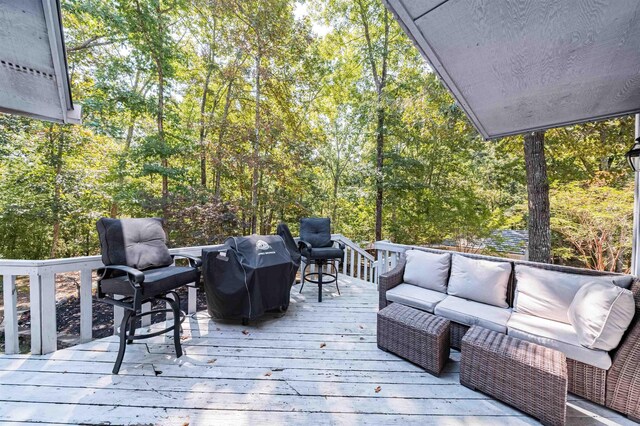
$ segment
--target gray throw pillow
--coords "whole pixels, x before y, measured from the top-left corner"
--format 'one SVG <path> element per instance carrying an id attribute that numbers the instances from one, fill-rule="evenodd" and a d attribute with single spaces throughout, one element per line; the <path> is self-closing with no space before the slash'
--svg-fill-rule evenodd
<path id="1" fill-rule="evenodd" d="M 448 283 L 447 294 L 470 300 L 508 309 L 507 296 L 507 290 L 512 268 L 511 263 L 485 260 L 469 258 L 455 253 L 452 257 L 451 275 Z"/>
<path id="2" fill-rule="evenodd" d="M 156 218 L 143 218 L 119 219 L 101 218 L 97 223 L 97 227 L 101 244 L 102 260 L 105 265 L 126 265 L 141 270 L 172 265 L 173 261 L 166 245 L 166 236 L 162 224 L 162 219 Z"/>
<path id="3" fill-rule="evenodd" d="M 568 315 L 571 324 L 575 329 L 580 344 L 588 348 L 609 351 L 617 347 L 635 315 L 635 304 L 632 292 L 610 283 L 605 283 L 597 280 L 584 285 L 577 292 L 569 308 Z"/>
<path id="4" fill-rule="evenodd" d="M 448 253 L 432 253 L 419 250 L 410 250 L 405 253 L 406 257 L 406 262 L 403 279 L 405 283 L 415 285 L 423 288 L 437 291 L 445 294 L 447 290 L 447 280 L 449 272 L 451 255 Z"/>

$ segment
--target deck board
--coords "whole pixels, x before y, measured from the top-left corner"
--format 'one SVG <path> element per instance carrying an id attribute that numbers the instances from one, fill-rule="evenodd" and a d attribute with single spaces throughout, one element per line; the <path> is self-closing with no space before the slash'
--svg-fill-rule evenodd
<path id="1" fill-rule="evenodd" d="M 117 337 L 98 340 L 43 356 L 0 355 L 0 422 L 69 424 L 80 423 L 151 424 L 297 424 L 537 424 L 534 419 L 487 396 L 459 385 L 459 353 L 454 351 L 442 375 L 435 377 L 407 362 L 376 348 L 377 291 L 370 283 L 341 276 L 341 296 L 332 288 L 326 288 L 323 303 L 317 303 L 317 289 L 308 284 L 301 295 L 295 286 L 289 311 L 284 315 L 271 314 L 247 327 L 231 321 L 212 321 L 204 311 L 190 317 L 183 325 L 183 357 L 175 360 L 171 338 L 163 336 L 137 342 L 128 348 L 120 375 L 110 375 L 117 350 Z M 568 405 L 568 425 L 631 424 L 623 416 L 570 394 Z"/>

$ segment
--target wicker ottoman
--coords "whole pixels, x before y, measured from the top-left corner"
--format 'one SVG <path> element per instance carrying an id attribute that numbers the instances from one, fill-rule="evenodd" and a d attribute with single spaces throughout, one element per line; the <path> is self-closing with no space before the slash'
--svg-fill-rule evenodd
<path id="1" fill-rule="evenodd" d="M 540 420 L 543 424 L 558 425 L 565 425 L 567 389 L 568 384 L 566 359 L 564 353 L 479 327 L 474 325 L 466 334 L 462 340 L 460 379 L 461 384 L 475 390 L 481 391 L 521 410 Z"/>
<path id="2" fill-rule="evenodd" d="M 418 365 L 434 375 L 439 375 L 449 357 L 449 320 L 397 303 L 393 303 L 378 312 L 377 317 L 377 344 L 380 349 L 393 353 Z"/>

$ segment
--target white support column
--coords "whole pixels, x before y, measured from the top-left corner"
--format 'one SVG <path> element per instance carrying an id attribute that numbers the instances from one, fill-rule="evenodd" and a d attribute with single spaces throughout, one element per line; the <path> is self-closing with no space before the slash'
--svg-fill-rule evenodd
<path id="1" fill-rule="evenodd" d="M 631 273 L 637 276 L 640 272 L 640 181 L 639 174 L 637 171 L 635 174 L 634 197 L 634 211 L 632 247 L 631 268 Z M 635 119 L 635 138 L 640 137 L 640 114 L 636 114 Z"/>

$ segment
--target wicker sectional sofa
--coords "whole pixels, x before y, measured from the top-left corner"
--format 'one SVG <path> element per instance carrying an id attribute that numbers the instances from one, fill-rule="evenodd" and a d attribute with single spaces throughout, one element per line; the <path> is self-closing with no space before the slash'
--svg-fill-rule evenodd
<path id="1" fill-rule="evenodd" d="M 425 271 L 416 270 L 412 252 L 408 252 L 410 262 L 414 262 L 410 274 L 405 269 L 408 259 L 403 255 L 395 268 L 379 277 L 379 306 L 382 310 L 391 303 L 399 303 L 450 319 L 450 346 L 460 350 L 462 339 L 471 326 L 476 325 L 558 350 L 566 355 L 569 392 L 620 412 L 637 421 L 640 417 L 640 313 L 640 280 L 634 276 L 561 266 L 425 248 L 414 248 L 422 252 L 441 255 L 448 254 L 449 266 Z M 579 344 L 575 330 L 567 316 L 567 306 L 583 286 L 606 280 L 627 289 L 624 294 L 630 299 L 632 320 L 616 347 L 610 350 L 592 349 Z M 483 289 L 472 289 L 471 296 L 461 291 L 458 283 L 454 289 L 452 273 L 459 282 L 461 276 L 471 282 L 487 281 Z M 431 282 L 445 282 L 444 286 L 427 289 L 412 284 L 416 279 Z M 503 277 L 506 283 L 504 296 L 494 285 L 495 277 Z M 480 264 L 492 267 L 494 271 L 485 275 L 474 266 Z"/>

